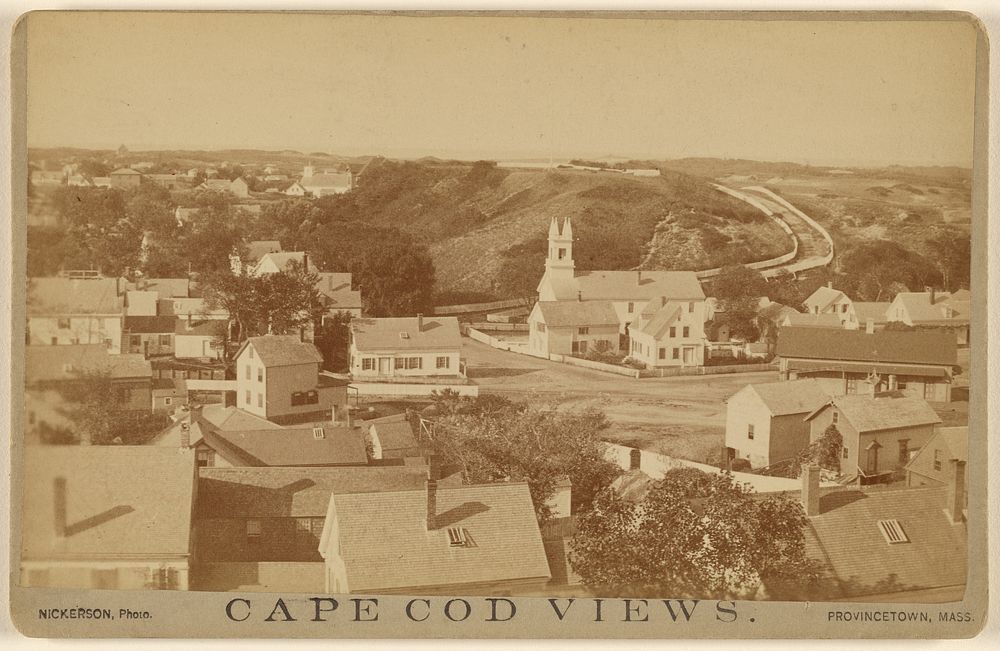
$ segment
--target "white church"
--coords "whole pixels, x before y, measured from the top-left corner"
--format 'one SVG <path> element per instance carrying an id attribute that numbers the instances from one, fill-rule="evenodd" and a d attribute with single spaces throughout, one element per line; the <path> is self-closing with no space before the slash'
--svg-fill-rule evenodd
<path id="1" fill-rule="evenodd" d="M 571 220 L 566 218 L 561 229 L 554 217 L 549 228 L 549 243 L 544 274 L 537 287 L 538 300 L 529 316 L 529 349 L 536 355 L 585 355 L 593 350 L 624 353 L 651 368 L 670 366 L 703 366 L 705 355 L 706 296 L 694 271 L 576 271 L 573 256 L 573 234 Z"/>

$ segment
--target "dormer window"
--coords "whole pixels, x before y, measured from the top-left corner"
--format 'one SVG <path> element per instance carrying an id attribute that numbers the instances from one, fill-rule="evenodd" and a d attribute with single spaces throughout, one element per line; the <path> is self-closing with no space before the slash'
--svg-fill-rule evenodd
<path id="1" fill-rule="evenodd" d="M 895 544 L 908 543 L 909 541 L 898 520 L 893 519 L 891 520 L 881 520 L 877 523 L 880 531 L 889 545 Z"/>
<path id="2" fill-rule="evenodd" d="M 467 529 L 463 527 L 449 527 L 448 531 L 449 547 L 470 547 L 474 545 Z"/>

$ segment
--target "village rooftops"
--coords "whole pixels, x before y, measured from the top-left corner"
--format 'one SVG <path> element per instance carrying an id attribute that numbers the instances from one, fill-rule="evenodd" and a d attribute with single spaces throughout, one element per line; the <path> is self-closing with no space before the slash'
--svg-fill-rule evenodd
<path id="1" fill-rule="evenodd" d="M 923 331 L 901 331 L 883 330 L 870 333 L 860 330 L 783 327 L 779 333 L 776 353 L 779 357 L 790 358 L 943 366 L 954 366 L 957 362 L 957 347 L 955 337 L 947 332 Z"/>
<path id="2" fill-rule="evenodd" d="M 377 466 L 335 468 L 323 467 L 274 467 L 200 468 L 196 518 L 324 517 L 332 494 L 373 493 L 388 491 L 422 490 L 428 478 L 428 467 Z"/>
<path id="3" fill-rule="evenodd" d="M 352 184 L 352 175 L 348 172 L 342 173 L 326 173 L 316 174 L 309 176 L 304 176 L 299 182 L 302 187 L 309 191 L 314 191 L 317 189 L 326 189 L 328 188 L 341 189 L 345 188 L 350 189 Z"/>
<path id="4" fill-rule="evenodd" d="M 130 176 L 141 175 L 141 173 L 133 169 L 129 168 L 119 168 L 110 173 L 110 176 Z"/>
<path id="5" fill-rule="evenodd" d="M 610 301 L 540 301 L 536 304 L 547 327 L 612 326 L 618 326 L 619 320 L 613 306 Z"/>
<path id="6" fill-rule="evenodd" d="M 111 379 L 151 378 L 152 370 L 150 363 L 140 354 L 127 354 L 111 355 L 103 344 L 76 344 L 59 346 L 39 345 L 30 345 L 25 347 L 25 380 L 27 385 L 44 382 L 76 380 L 89 373 L 106 374 Z"/>
<path id="7" fill-rule="evenodd" d="M 280 242 L 276 241 L 251 241 L 246 244 L 247 254 L 247 259 L 254 262 L 258 261 L 265 255 L 271 253 L 277 253 L 283 251 Z"/>
<path id="8" fill-rule="evenodd" d="M 108 316 L 121 315 L 124 307 L 124 298 L 121 291 L 124 284 L 117 278 L 78 278 L 40 277 L 28 279 L 27 302 L 27 311 L 29 316 L 107 315 Z"/>
<path id="9" fill-rule="evenodd" d="M 403 590 L 525 580 L 546 580 L 551 576 L 527 483 L 499 483 L 486 485 L 436 486 L 434 513 L 428 514 L 429 500 L 427 490 L 333 495 L 320 549 L 329 550 L 330 516 L 334 515 L 338 523 L 339 543 L 350 591 Z M 461 536 L 461 545 L 450 544 L 453 531 Z"/>
<path id="10" fill-rule="evenodd" d="M 156 291 L 159 299 L 184 298 L 189 297 L 190 293 L 191 283 L 189 279 L 185 278 L 145 278 L 127 285 L 130 290 L 149 291 Z"/>
<path id="11" fill-rule="evenodd" d="M 236 355 L 238 359 L 247 347 L 252 347 L 254 351 L 266 368 L 307 364 L 317 364 L 323 361 L 322 356 L 313 344 L 301 341 L 297 335 L 263 335 L 265 336 L 250 337 L 243 343 Z"/>
<path id="12" fill-rule="evenodd" d="M 797 380 L 768 383 L 751 384 L 744 387 L 755 393 L 773 416 L 808 413 L 829 402 L 830 397 L 822 388 L 821 384 L 816 379 L 801 379 Z"/>
<path id="13" fill-rule="evenodd" d="M 374 318 L 355 319 L 350 322 L 350 326 L 355 345 L 359 351 L 387 350 L 434 350 L 439 349 L 456 350 L 461 348 L 461 336 L 457 317 L 419 317 Z"/>
<path id="14" fill-rule="evenodd" d="M 894 302 L 900 302 L 905 308 L 910 320 L 913 324 L 936 325 L 946 325 L 960 323 L 968 323 L 971 305 L 970 294 L 965 290 L 960 290 L 954 296 L 946 292 L 904 292 L 897 294 Z"/>
<path id="15" fill-rule="evenodd" d="M 212 427 L 221 431 L 261 430 L 268 429 L 283 429 L 279 425 L 260 417 L 232 406 L 225 407 L 220 404 L 211 404 L 203 407 L 197 413 L 198 417 Z"/>
<path id="16" fill-rule="evenodd" d="M 562 282 L 554 281 L 554 291 L 558 300 L 609 301 L 646 301 L 662 296 L 675 300 L 705 300 L 705 294 L 695 272 L 689 271 L 578 271 L 571 281 Z"/>
<path id="17" fill-rule="evenodd" d="M 846 296 L 843 292 L 827 286 L 821 286 L 812 293 L 803 303 L 811 308 L 816 307 L 821 312 L 838 300 Z"/>
<path id="18" fill-rule="evenodd" d="M 869 320 L 876 324 L 884 324 L 888 321 L 887 316 L 887 311 L 890 305 L 888 302 L 853 302 L 852 306 L 857 322 L 862 325 L 868 322 Z"/>
<path id="19" fill-rule="evenodd" d="M 824 328 L 841 328 L 842 324 L 837 314 L 831 313 L 809 314 L 795 312 L 795 313 L 788 312 L 784 315 L 781 322 L 784 326 L 789 327 Z"/>
<path id="20" fill-rule="evenodd" d="M 904 428 L 922 425 L 937 424 L 943 422 L 931 406 L 923 398 L 903 396 L 893 393 L 875 396 L 865 395 L 844 395 L 835 397 L 817 408 L 807 416 L 805 420 L 811 420 L 824 410 L 835 407 L 840 411 L 842 417 L 850 423 L 858 433 Z"/>
<path id="21" fill-rule="evenodd" d="M 359 429 L 337 426 L 328 423 L 307 427 L 253 430 L 215 430 L 202 426 L 201 430 L 204 442 L 230 463 L 237 466 L 338 466 L 365 465 L 368 459 L 363 434 Z"/>
<path id="22" fill-rule="evenodd" d="M 24 450 L 24 476 L 28 478 L 23 491 L 22 545 L 23 559 L 71 559 L 112 557 L 187 556 L 190 549 L 192 503 L 195 479 L 195 453 L 190 450 L 149 446 L 26 446 Z"/>

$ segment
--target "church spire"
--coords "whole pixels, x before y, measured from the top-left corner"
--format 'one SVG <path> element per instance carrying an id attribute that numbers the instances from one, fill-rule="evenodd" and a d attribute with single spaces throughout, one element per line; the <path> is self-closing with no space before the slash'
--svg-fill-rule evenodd
<path id="1" fill-rule="evenodd" d="M 572 228 L 569 218 L 565 220 L 560 233 L 557 221 L 554 217 L 550 226 L 548 238 L 548 256 L 546 260 L 546 270 L 551 274 L 570 279 L 574 277 L 574 264 L 572 252 L 573 241 L 572 234 Z"/>

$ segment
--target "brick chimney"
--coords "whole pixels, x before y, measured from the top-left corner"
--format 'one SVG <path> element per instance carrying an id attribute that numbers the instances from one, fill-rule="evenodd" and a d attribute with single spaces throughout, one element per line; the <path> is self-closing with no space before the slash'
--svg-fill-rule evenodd
<path id="1" fill-rule="evenodd" d="M 636 278 L 637 282 L 637 285 L 641 284 L 642 278 L 642 272 L 641 270 L 637 270 L 637 274 Z"/>
<path id="2" fill-rule="evenodd" d="M 423 317 L 422 313 L 418 313 L 417 316 L 417 330 L 418 332 L 422 332 L 423 328 Z"/>
<path id="3" fill-rule="evenodd" d="M 427 483 L 427 530 L 430 531 L 436 529 L 437 493 L 438 488 L 436 480 L 429 479 Z"/>
<path id="4" fill-rule="evenodd" d="M 959 523 L 965 520 L 963 512 L 965 508 L 966 496 L 965 473 L 966 462 L 958 459 L 953 459 L 949 461 L 951 466 L 950 478 L 947 487 L 947 496 L 946 511 L 952 523 Z"/>
<path id="5" fill-rule="evenodd" d="M 62 539 L 66 536 L 67 522 L 67 491 L 66 486 L 67 480 L 63 477 L 56 477 L 54 480 L 53 490 L 54 504 L 54 526 L 55 534 L 58 539 Z"/>
<path id="6" fill-rule="evenodd" d="M 801 471 L 801 478 L 802 482 L 801 497 L 802 504 L 807 516 L 814 516 L 819 515 L 820 511 L 819 505 L 820 497 L 819 491 L 820 469 L 818 465 L 814 464 L 803 464 Z"/>
<path id="7" fill-rule="evenodd" d="M 629 470 L 639 470 L 641 466 L 641 461 L 642 453 L 641 449 L 635 448 L 630 450 L 630 457 Z"/>

